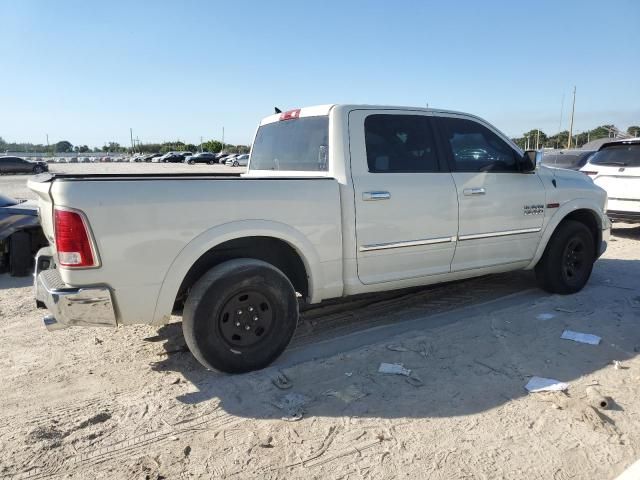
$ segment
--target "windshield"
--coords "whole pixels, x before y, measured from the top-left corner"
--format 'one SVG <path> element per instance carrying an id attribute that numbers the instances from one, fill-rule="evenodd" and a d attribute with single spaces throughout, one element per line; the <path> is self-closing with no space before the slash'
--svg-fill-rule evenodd
<path id="1" fill-rule="evenodd" d="M 276 122 L 264 125 L 259 128 L 252 148 L 250 169 L 255 170 L 313 171 L 328 171 L 328 116 L 319 116 L 317 117 L 306 117 Z"/>
<path id="2" fill-rule="evenodd" d="M 590 158 L 590 163 L 594 165 L 632 166 L 636 167 L 640 166 L 640 144 L 621 144 L 607 147 L 595 153 L 593 157 Z"/>

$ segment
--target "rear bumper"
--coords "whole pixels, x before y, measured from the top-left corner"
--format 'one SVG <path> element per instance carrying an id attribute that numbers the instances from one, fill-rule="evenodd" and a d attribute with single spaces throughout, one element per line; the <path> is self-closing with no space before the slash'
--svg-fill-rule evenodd
<path id="1" fill-rule="evenodd" d="M 100 326 L 115 327 L 117 324 L 111 292 L 107 287 L 96 286 L 79 288 L 67 286 L 62 280 L 57 269 L 42 269 L 52 264 L 50 248 L 40 249 L 36 258 L 36 269 L 34 275 L 34 285 L 36 302 L 38 307 L 48 309 L 50 313 L 44 317 L 44 324 L 50 331 L 73 326 Z"/>

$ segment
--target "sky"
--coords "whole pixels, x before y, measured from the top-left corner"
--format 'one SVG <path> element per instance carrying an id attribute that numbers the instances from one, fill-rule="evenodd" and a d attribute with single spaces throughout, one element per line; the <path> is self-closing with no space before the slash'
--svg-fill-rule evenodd
<path id="1" fill-rule="evenodd" d="M 353 103 L 420 106 L 458 110 L 479 115 L 512 137 L 537 127 L 549 134 L 558 132 L 562 108 L 562 129 L 568 129 L 573 87 L 577 87 L 574 133 L 611 123 L 623 129 L 640 123 L 640 0 L 582 1 L 382 1 L 372 0 L 312 1 L 218 1 L 176 0 L 170 1 L 0 0 L 0 136 L 7 141 L 41 143 L 68 140 L 75 145 L 101 146 L 112 140 L 130 146 L 130 127 L 142 143 L 179 140 L 189 143 L 221 138 L 224 126 L 226 143 L 249 144 L 260 119 L 272 113 L 274 106 L 286 109 L 325 103 Z"/>

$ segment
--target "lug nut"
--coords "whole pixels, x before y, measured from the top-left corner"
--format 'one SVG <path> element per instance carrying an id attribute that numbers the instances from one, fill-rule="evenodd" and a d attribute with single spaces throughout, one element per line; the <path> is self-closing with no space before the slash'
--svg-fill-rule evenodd
<path id="1" fill-rule="evenodd" d="M 243 311 L 242 313 L 242 310 L 238 310 L 237 313 L 237 315 L 242 315 Z"/>
<path id="2" fill-rule="evenodd" d="M 254 317 L 253 315 L 253 321 L 256 322 L 260 319 L 259 318 L 256 314 Z"/>
<path id="3" fill-rule="evenodd" d="M 245 330 L 248 330 L 246 331 L 250 330 L 250 326 L 249 325 L 245 325 Z"/>
<path id="4" fill-rule="evenodd" d="M 240 327 L 241 325 L 241 323 L 240 322 L 236 322 L 235 325 L 236 327 Z"/>
<path id="5" fill-rule="evenodd" d="M 248 311 L 251 312 L 253 312 L 254 309 L 251 305 L 249 308 L 248 306 Z"/>

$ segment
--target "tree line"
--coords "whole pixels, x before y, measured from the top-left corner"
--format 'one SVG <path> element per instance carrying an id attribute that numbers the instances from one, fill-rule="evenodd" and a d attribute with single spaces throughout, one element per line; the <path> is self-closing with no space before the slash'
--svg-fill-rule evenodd
<path id="1" fill-rule="evenodd" d="M 250 147 L 246 145 L 235 145 L 226 143 L 216 140 L 209 140 L 199 145 L 181 142 L 181 141 L 157 143 L 136 143 L 134 147 L 129 147 L 123 146 L 116 142 L 107 142 L 104 146 L 92 148 L 86 145 L 75 145 L 65 139 L 47 146 L 42 144 L 7 142 L 0 136 L 0 152 L 8 151 L 13 152 L 27 153 L 31 152 L 46 153 L 53 155 L 57 153 L 125 153 L 129 154 L 138 153 L 166 153 L 170 151 L 187 151 L 196 152 L 201 150 L 216 153 L 223 151 L 230 153 L 249 153 Z"/>
<path id="2" fill-rule="evenodd" d="M 521 149 L 535 149 L 537 144 L 541 148 L 548 148 L 561 149 L 566 148 L 568 144 L 569 132 L 565 130 L 553 135 L 547 135 L 542 130 L 532 129 L 521 136 L 512 139 Z M 620 131 L 613 125 L 602 125 L 591 130 L 572 134 L 572 148 L 579 148 L 591 141 L 603 138 L 607 138 L 611 137 L 613 132 Z M 626 133 L 633 136 L 640 136 L 640 126 L 631 126 L 627 128 Z"/>

